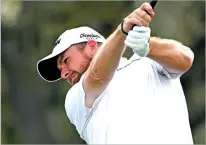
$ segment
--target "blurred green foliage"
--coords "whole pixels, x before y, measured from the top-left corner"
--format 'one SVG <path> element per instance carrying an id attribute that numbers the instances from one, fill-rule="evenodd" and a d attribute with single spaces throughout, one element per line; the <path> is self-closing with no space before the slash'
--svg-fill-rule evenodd
<path id="1" fill-rule="evenodd" d="M 56 143 L 60 144 L 69 143 L 85 143 L 80 138 L 74 126 L 69 122 L 64 109 L 64 102 L 65 96 L 70 87 L 67 83 L 62 80 L 55 83 L 48 83 L 41 79 L 36 70 L 36 64 L 38 60 L 51 53 L 53 44 L 60 34 L 67 29 L 84 25 L 92 27 L 107 37 L 114 31 L 124 17 L 125 17 L 144 1 L 16 1 L 2 0 L 1 10 L 1 28 L 2 36 L 1 40 L 2 48 L 2 61 L 1 63 L 2 67 L 1 76 L 2 80 L 1 91 L 2 101 L 1 99 L 2 117 L 1 123 L 2 127 L 2 143 L 7 144 L 50 143 Z M 167 38 L 175 39 L 191 47 L 195 54 L 195 60 L 192 68 L 186 74 L 182 76 L 181 80 L 186 97 L 189 112 L 192 131 L 195 143 L 205 143 L 205 97 L 205 40 L 205 1 L 196 1 L 160 1 L 155 8 L 156 15 L 151 25 L 152 35 Z M 131 51 L 127 50 L 124 56 L 128 57 L 131 56 Z"/>

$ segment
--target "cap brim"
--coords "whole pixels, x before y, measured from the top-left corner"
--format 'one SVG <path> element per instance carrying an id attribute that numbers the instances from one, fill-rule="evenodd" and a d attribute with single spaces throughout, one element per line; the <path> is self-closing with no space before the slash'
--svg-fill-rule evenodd
<path id="1" fill-rule="evenodd" d="M 57 67 L 57 59 L 58 55 L 51 54 L 47 56 L 41 60 L 37 63 L 37 68 L 38 72 L 43 79 L 49 82 L 53 82 L 58 80 L 61 79 L 61 74 L 60 70 Z"/>

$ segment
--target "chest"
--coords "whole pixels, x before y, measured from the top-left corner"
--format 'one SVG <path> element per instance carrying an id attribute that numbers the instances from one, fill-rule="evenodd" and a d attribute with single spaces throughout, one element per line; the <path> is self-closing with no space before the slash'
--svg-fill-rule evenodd
<path id="1" fill-rule="evenodd" d="M 142 60 L 138 60 L 128 64 L 121 68 L 117 70 L 116 74 L 115 74 L 113 79 L 109 85 L 109 90 L 110 96 L 115 96 L 112 98 L 117 99 L 114 97 L 118 97 L 118 99 L 120 99 L 126 97 L 131 100 L 134 96 L 137 100 L 137 98 L 143 96 L 147 98 L 148 97 L 152 95 L 154 95 L 154 91 L 157 90 L 162 87 L 162 83 L 161 82 L 160 77 L 157 71 L 155 71 L 151 64 L 147 61 Z"/>

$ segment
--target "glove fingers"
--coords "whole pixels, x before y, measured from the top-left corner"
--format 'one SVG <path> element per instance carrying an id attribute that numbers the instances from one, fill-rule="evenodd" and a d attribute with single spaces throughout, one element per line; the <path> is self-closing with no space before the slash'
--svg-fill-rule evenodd
<path id="1" fill-rule="evenodd" d="M 127 37 L 129 36 L 137 39 L 141 39 L 144 38 L 149 40 L 150 36 L 150 34 L 148 33 L 140 33 L 133 30 L 130 30 Z"/>
<path id="2" fill-rule="evenodd" d="M 147 32 L 148 33 L 149 32 L 150 34 L 151 30 L 149 27 L 139 26 L 134 26 L 133 29 L 133 31 L 141 33 L 142 31 L 142 33 Z"/>
<path id="3" fill-rule="evenodd" d="M 132 49 L 135 54 L 136 52 L 139 56 L 144 57 L 148 55 L 149 51 L 150 51 L 149 46 L 148 44 L 144 44 L 140 46 L 142 48 L 140 49 Z M 145 50 L 145 48 L 146 48 L 146 49 Z"/>
<path id="4" fill-rule="evenodd" d="M 150 50 L 149 47 L 149 42 L 148 42 L 150 38 L 150 33 L 151 31 L 149 27 L 145 27 L 141 26 L 142 27 L 136 26 L 132 28 L 134 29 L 132 30 L 130 30 L 127 36 L 125 41 L 124 42 L 126 46 L 130 48 L 137 54 L 142 57 L 147 56 Z"/>
<path id="5" fill-rule="evenodd" d="M 127 47 L 131 48 L 135 48 L 136 46 L 136 44 L 131 43 L 126 40 L 124 42 Z"/>
<path id="6" fill-rule="evenodd" d="M 144 38 L 145 39 L 138 39 L 131 37 L 128 35 L 126 39 L 129 43 L 138 44 L 143 44 L 148 43 L 148 39 Z"/>
<path id="7" fill-rule="evenodd" d="M 125 40 L 124 42 L 127 47 L 132 48 L 138 48 L 138 50 L 145 49 L 143 48 L 148 47 L 148 43 L 139 43 L 137 44 L 129 42 L 131 41 Z"/>

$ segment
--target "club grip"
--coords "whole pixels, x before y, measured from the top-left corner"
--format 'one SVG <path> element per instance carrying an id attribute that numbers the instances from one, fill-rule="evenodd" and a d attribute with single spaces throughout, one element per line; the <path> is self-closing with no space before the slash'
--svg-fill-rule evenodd
<path id="1" fill-rule="evenodd" d="M 153 10 L 157 2 L 157 0 L 151 0 L 150 2 L 151 8 L 152 6 Z M 147 11 L 146 12 L 149 14 Z"/>
<path id="2" fill-rule="evenodd" d="M 157 0 L 151 0 L 150 2 L 151 8 L 152 6 L 153 10 L 157 2 Z M 121 29 L 123 26 L 123 22 L 125 21 L 122 21 L 121 25 Z M 130 29 L 132 30 L 135 25 L 132 25 L 134 26 Z M 126 33 L 125 33 L 126 35 L 128 34 Z M 147 11 L 146 12 L 149 14 Z M 124 32 L 124 31 L 123 30 L 123 32 Z"/>

